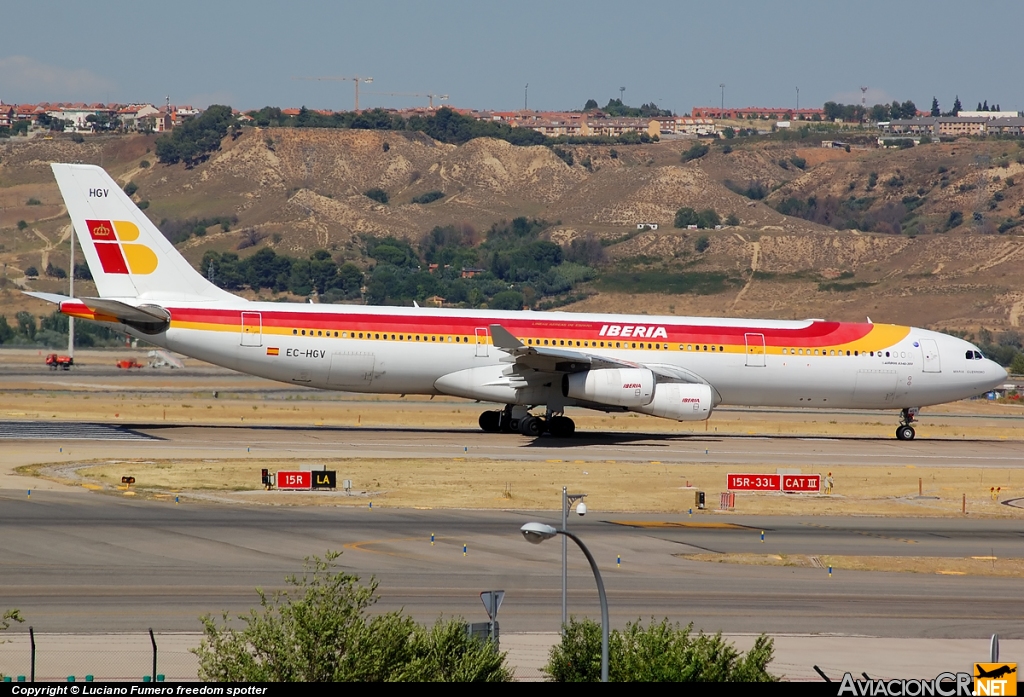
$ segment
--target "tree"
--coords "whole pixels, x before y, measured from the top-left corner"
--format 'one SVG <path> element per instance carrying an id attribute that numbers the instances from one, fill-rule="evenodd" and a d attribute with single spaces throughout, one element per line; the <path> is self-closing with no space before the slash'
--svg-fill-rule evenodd
<path id="1" fill-rule="evenodd" d="M 735 213 L 730 213 L 725 220 L 725 224 L 731 226 L 736 226 L 740 225 L 740 220 Z"/>
<path id="2" fill-rule="evenodd" d="M 18 325 L 18 333 L 24 336 L 30 340 L 34 340 L 37 329 L 36 319 L 32 314 L 23 310 L 16 313 L 15 318 Z"/>
<path id="3" fill-rule="evenodd" d="M 736 132 L 734 128 L 730 126 L 731 127 L 725 127 L 722 132 L 723 136 L 728 140 L 735 138 Z"/>
<path id="4" fill-rule="evenodd" d="M 691 225 L 696 225 L 698 222 L 698 215 L 694 208 L 688 207 L 682 207 L 677 210 L 674 221 L 674 227 L 679 228 L 685 228 Z"/>
<path id="5" fill-rule="evenodd" d="M 717 212 L 712 209 L 705 209 L 698 214 L 697 225 L 699 229 L 713 228 L 721 224 L 721 219 Z"/>
<path id="6" fill-rule="evenodd" d="M 585 104 L 583 110 L 587 111 L 598 110 L 599 106 L 596 100 L 592 99 L 588 99 Z"/>
<path id="7" fill-rule="evenodd" d="M 328 552 L 323 558 L 307 557 L 302 575 L 285 579 L 291 589 L 269 596 L 257 588 L 261 607 L 237 618 L 245 625 L 238 629 L 231 627 L 229 613 L 223 613 L 223 626 L 208 615 L 201 618 L 205 638 L 194 652 L 199 658 L 199 679 L 206 681 L 263 682 L 510 681 L 513 673 L 504 665 L 504 657 L 491 642 L 481 642 L 468 636 L 462 622 L 440 620 L 430 629 L 397 612 L 370 617 L 367 610 L 378 601 L 376 580 L 362 586 L 356 576 L 337 571 L 338 552 Z"/>
<path id="8" fill-rule="evenodd" d="M 962 110 L 962 106 L 958 96 L 957 94 L 952 109 L 950 113 L 951 116 L 957 116 L 960 112 Z"/>
<path id="9" fill-rule="evenodd" d="M 684 163 L 701 158 L 708 153 L 709 149 L 707 145 L 700 143 L 696 143 L 681 155 L 681 159 Z"/>
<path id="10" fill-rule="evenodd" d="M 228 130 L 236 125 L 236 120 L 229 106 L 219 105 L 211 105 L 203 114 L 188 121 L 174 129 L 171 133 L 160 136 L 156 142 L 156 152 L 160 161 L 167 164 L 185 163 L 188 169 L 207 159 L 211 153 L 219 149 L 221 141 L 227 134 Z"/>
<path id="11" fill-rule="evenodd" d="M 629 623 L 624 631 L 613 630 L 609 637 L 609 682 L 775 682 L 779 679 L 767 671 L 766 667 L 773 657 L 773 641 L 762 634 L 745 656 L 741 654 L 719 634 L 707 635 L 701 632 L 694 636 L 692 623 L 683 628 L 666 620 L 644 626 L 640 621 Z M 545 671 L 551 680 L 561 682 L 594 682 L 600 679 L 601 627 L 592 620 L 577 621 L 574 617 L 565 628 L 561 643 L 552 648 Z"/>
<path id="12" fill-rule="evenodd" d="M 25 271 L 25 276 L 31 278 L 38 277 L 38 269 L 34 266 L 29 266 Z"/>
<path id="13" fill-rule="evenodd" d="M 522 293 L 511 290 L 496 293 L 488 304 L 489 309 L 504 310 L 522 310 L 524 306 L 524 299 Z"/>
<path id="14" fill-rule="evenodd" d="M 6 316 L 0 314 L 0 344 L 6 343 L 14 337 L 15 333 L 8 323 Z"/>
<path id="15" fill-rule="evenodd" d="M 124 192 L 130 197 L 136 193 L 138 189 L 138 185 L 133 181 L 129 181 L 124 188 Z"/>
<path id="16" fill-rule="evenodd" d="M 1009 366 L 1009 373 L 1016 375 L 1024 375 L 1024 353 L 1017 352 Z"/>
<path id="17" fill-rule="evenodd" d="M 387 192 L 380 188 L 375 187 L 368 190 L 364 193 L 365 196 L 384 205 L 388 204 L 389 198 Z"/>
<path id="18" fill-rule="evenodd" d="M 939 117 L 941 114 L 939 105 L 937 97 L 933 97 L 930 114 L 930 116 L 935 117 Z"/>

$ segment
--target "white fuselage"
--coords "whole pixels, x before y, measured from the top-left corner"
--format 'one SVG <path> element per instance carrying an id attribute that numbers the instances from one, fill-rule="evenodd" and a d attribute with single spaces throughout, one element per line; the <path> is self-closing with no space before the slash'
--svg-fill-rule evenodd
<path id="1" fill-rule="evenodd" d="M 614 315 L 255 303 L 168 306 L 173 319 L 169 330 L 156 336 L 136 335 L 179 353 L 242 372 L 290 384 L 363 393 L 442 394 L 436 383 L 443 376 L 473 368 L 493 367 L 496 375 L 509 364 L 506 354 L 491 343 L 487 327 L 499 323 L 522 340 L 643 365 L 673 366 L 690 372 L 715 388 L 717 403 L 729 405 L 899 409 L 944 403 L 977 395 L 1003 382 L 1007 373 L 968 342 L 948 335 L 910 327 L 834 323 Z"/>

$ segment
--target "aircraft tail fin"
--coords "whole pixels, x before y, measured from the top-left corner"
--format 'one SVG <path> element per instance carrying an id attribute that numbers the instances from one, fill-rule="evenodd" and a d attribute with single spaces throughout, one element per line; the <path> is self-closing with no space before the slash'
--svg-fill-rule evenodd
<path id="1" fill-rule="evenodd" d="M 102 168 L 94 165 L 52 163 L 51 167 L 71 218 L 74 229 L 101 298 L 137 298 L 152 301 L 208 301 L 230 299 L 236 297 L 211 283 L 193 268 L 119 186 Z"/>

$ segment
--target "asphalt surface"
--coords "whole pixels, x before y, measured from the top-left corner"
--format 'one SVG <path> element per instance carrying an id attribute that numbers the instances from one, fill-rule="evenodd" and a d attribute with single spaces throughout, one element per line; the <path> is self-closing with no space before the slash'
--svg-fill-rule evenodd
<path id="1" fill-rule="evenodd" d="M 196 631 L 201 613 L 242 612 L 258 603 L 254 587 L 279 588 L 287 574 L 300 572 L 303 557 L 340 549 L 342 569 L 380 582 L 378 610 L 404 609 L 424 621 L 455 613 L 475 622 L 485 619 L 478 592 L 501 588 L 507 593 L 500 617 L 504 631 L 556 631 L 560 616 L 559 543 L 527 544 L 517 529 L 527 521 L 556 522 L 552 513 L 520 512 L 384 510 L 222 506 L 127 500 L 83 492 L 0 492 L 0 572 L 3 606 L 19 608 L 39 632 L 132 631 L 151 626 L 162 631 Z M 709 514 L 687 517 L 590 514 L 569 523 L 594 552 L 607 585 L 612 621 L 618 626 L 636 618 L 664 617 L 724 632 L 822 633 L 915 637 L 1023 637 L 1024 600 L 1018 579 L 847 571 L 811 568 L 761 567 L 692 562 L 672 555 L 699 551 L 814 554 L 1024 557 L 1024 536 L 1019 522 L 998 520 L 730 517 L 728 527 L 694 527 L 722 521 Z M 593 579 L 579 551 L 570 548 L 570 612 L 599 617 Z M 683 523 L 682 527 L 637 527 L 636 521 Z"/>
<path id="2" fill-rule="evenodd" d="M 474 429 L 240 426 L 167 426 L 159 424 L 129 423 L 122 425 L 43 421 L 0 421 L 0 440 L 12 455 L 21 442 L 46 441 L 48 450 L 36 452 L 58 452 L 63 442 L 75 445 L 75 457 L 190 457 L 206 455 L 226 457 L 243 453 L 261 457 L 293 457 L 307 453 L 314 457 L 411 458 L 475 457 L 510 460 L 541 461 L 550 459 L 707 464 L 790 466 L 869 465 L 885 466 L 906 465 L 937 467 L 1014 467 L 1023 464 L 1020 441 L 1000 440 L 928 439 L 904 442 L 886 438 L 827 438 L 637 433 L 578 433 L 573 439 L 526 438 L 517 434 L 487 434 Z M 119 445 L 116 441 L 133 441 Z"/>

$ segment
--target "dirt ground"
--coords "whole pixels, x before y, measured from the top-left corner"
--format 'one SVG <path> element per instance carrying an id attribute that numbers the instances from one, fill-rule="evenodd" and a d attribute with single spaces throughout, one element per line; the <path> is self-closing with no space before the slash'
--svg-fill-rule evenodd
<path id="1" fill-rule="evenodd" d="M 695 507 L 695 491 L 705 490 L 708 509 L 704 514 L 842 515 L 847 514 L 936 517 L 961 516 L 964 494 L 970 517 L 1024 518 L 1024 510 L 999 504 L 991 495 L 991 487 L 999 486 L 1002 500 L 1024 491 L 1024 470 L 1005 469 L 838 466 L 830 468 L 836 483 L 833 495 L 737 492 L 733 511 L 716 511 L 727 473 L 736 467 L 727 465 L 698 465 L 550 459 L 542 462 L 507 461 L 466 458 L 438 459 L 351 459 L 318 459 L 315 464 L 337 472 L 338 480 L 352 479 L 353 491 L 305 493 L 263 490 L 259 470 L 298 469 L 296 464 L 267 459 L 131 460 L 33 465 L 19 471 L 111 493 L 124 492 L 122 476 L 136 477 L 130 495 L 193 498 L 278 505 L 366 506 L 404 508 L 438 508 L 547 509 L 563 484 L 588 493 L 588 505 L 593 511 L 683 513 Z M 765 466 L 751 465 L 751 471 L 772 471 Z M 804 473 L 827 473 L 806 467 Z"/>
<path id="2" fill-rule="evenodd" d="M 800 555 L 756 554 L 704 554 L 676 555 L 681 558 L 694 561 L 766 566 L 813 567 L 826 570 L 831 566 L 833 574 L 845 571 L 878 571 L 956 575 L 1018 577 L 1024 572 L 1024 558 L 998 558 L 994 556 L 981 556 L 961 558 L 904 556 L 845 556 L 822 555 L 815 557 Z"/>

